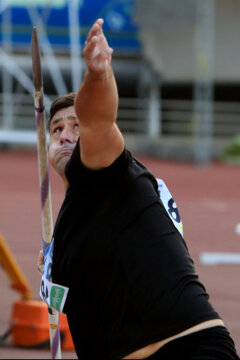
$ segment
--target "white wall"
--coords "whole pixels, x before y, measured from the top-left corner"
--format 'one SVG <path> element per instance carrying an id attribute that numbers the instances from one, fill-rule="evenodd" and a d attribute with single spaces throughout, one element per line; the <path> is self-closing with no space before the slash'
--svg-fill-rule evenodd
<path id="1" fill-rule="evenodd" d="M 158 14 L 161 10 L 158 2 L 154 0 L 136 0 L 136 21 L 141 26 L 140 34 L 140 38 L 143 44 L 145 57 L 150 60 L 157 71 L 162 73 L 163 78 L 166 82 L 187 81 L 193 81 L 195 65 L 196 61 L 194 49 L 195 39 L 195 21 L 194 17 L 188 16 L 182 16 L 181 20 L 174 20 L 174 15 L 169 17 L 169 21 L 163 18 L 165 14 Z M 240 82 L 240 0 L 215 0 L 216 7 L 215 12 L 214 70 L 213 77 L 216 82 Z M 187 0 L 176 0 L 182 2 L 183 6 L 187 4 Z M 191 15 L 195 12 L 190 11 L 188 15 Z"/>

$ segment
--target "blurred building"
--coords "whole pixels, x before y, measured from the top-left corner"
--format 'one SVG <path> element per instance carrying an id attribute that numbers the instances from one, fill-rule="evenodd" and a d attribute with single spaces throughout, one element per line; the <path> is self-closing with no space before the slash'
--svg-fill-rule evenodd
<path id="1" fill-rule="evenodd" d="M 207 156 L 218 155 L 234 135 L 240 131 L 240 77 L 239 64 L 240 56 L 239 29 L 240 2 L 235 0 L 136 0 L 34 0 L 34 6 L 32 0 L 2 0 L 0 7 L 1 76 L 0 87 L 0 130 L 0 141 L 15 139 L 14 131 L 25 130 L 25 142 L 31 142 L 30 131 L 34 131 L 31 74 L 31 34 L 33 25 L 37 27 L 42 51 L 43 74 L 47 108 L 54 97 L 67 91 L 76 90 L 85 68 L 84 63 L 81 59 L 81 50 L 90 26 L 97 17 L 103 17 L 105 21 L 104 28 L 110 44 L 115 50 L 113 64 L 119 86 L 120 102 L 118 121 L 120 127 L 130 141 L 133 148 L 139 143 L 143 151 L 165 156 L 188 158 L 199 138 L 204 139 L 196 121 L 202 121 L 207 142 L 198 147 L 209 147 Z M 195 107 L 197 102 L 201 102 L 205 106 Z M 200 117 L 195 116 L 197 112 L 202 113 Z"/>

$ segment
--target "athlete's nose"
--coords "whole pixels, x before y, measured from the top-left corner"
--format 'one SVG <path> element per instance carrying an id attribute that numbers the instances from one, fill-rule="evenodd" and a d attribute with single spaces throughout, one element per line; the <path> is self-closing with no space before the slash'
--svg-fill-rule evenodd
<path id="1" fill-rule="evenodd" d="M 63 127 L 65 128 L 61 131 L 60 139 L 60 143 L 62 144 L 67 142 L 72 144 L 76 142 L 75 136 L 73 132 L 70 128 L 67 127 Z"/>

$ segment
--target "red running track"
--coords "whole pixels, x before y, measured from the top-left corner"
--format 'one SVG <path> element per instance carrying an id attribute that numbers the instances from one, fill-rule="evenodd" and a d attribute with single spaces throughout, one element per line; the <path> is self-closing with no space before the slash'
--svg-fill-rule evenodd
<path id="1" fill-rule="evenodd" d="M 200 168 L 190 164 L 169 162 L 142 156 L 138 158 L 158 177 L 162 178 L 166 183 L 179 207 L 184 227 L 184 236 L 195 263 L 196 269 L 210 296 L 210 300 L 223 319 L 229 329 L 234 340 L 238 351 L 240 354 L 240 265 L 228 265 L 204 266 L 199 263 L 199 254 L 204 251 L 215 252 L 240 252 L 240 236 L 235 233 L 235 225 L 240 222 L 240 167 L 217 163 L 205 168 Z M 41 246 L 41 217 L 37 157 L 36 151 L 0 151 L 0 232 L 10 248 L 31 286 L 35 297 L 38 298 L 40 277 L 36 269 L 36 259 Z M 9 288 L 9 279 L 0 267 L 1 296 L 0 301 L 0 336 L 8 328 L 13 304 L 20 296 Z M 9 347 L 0 349 L 0 358 L 10 359 L 14 358 L 19 359 L 50 358 L 50 351 L 31 350 Z M 55 173 L 51 172 L 53 211 L 55 220 L 59 208 L 64 196 L 64 189 L 61 181 Z M 75 352 L 70 351 L 63 353 L 63 358 L 76 358 Z"/>

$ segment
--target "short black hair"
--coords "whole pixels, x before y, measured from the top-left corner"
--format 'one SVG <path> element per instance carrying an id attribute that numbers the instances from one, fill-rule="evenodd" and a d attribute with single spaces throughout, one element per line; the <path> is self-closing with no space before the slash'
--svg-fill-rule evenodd
<path id="1" fill-rule="evenodd" d="M 49 125 L 50 127 L 50 124 L 51 120 L 56 113 L 60 110 L 74 105 L 76 94 L 72 92 L 69 93 L 64 95 L 63 95 L 54 100 L 54 101 L 52 104 L 49 113 L 50 111 Z"/>

